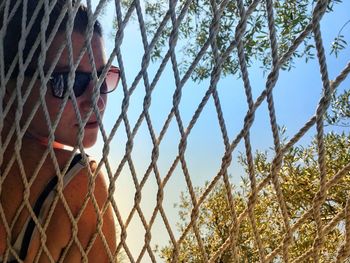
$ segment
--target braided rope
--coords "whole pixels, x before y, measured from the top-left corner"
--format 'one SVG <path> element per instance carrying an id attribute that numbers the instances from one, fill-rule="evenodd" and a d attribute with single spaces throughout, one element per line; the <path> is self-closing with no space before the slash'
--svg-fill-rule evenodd
<path id="1" fill-rule="evenodd" d="M 248 209 L 249 217 L 252 227 L 255 241 L 258 248 L 260 259 L 261 257 L 261 262 L 265 262 L 265 254 L 256 221 L 257 219 L 254 213 L 255 200 L 257 199 L 256 180 L 253 158 L 250 140 L 250 131 L 248 130 L 247 134 L 244 136 L 246 155 L 248 167 L 248 171 L 249 179 L 251 183 L 251 192 L 252 194 L 249 198 L 248 205 Z M 249 78 L 248 72 L 247 65 L 244 52 L 244 46 L 242 40 L 240 36 L 236 30 L 236 34 L 235 38 L 237 42 L 237 48 L 240 68 L 242 75 L 242 79 L 244 84 L 246 99 L 247 97 L 248 108 L 252 108 L 254 104 L 252 94 L 252 90 Z M 245 17 L 245 12 L 242 0 L 237 2 L 241 17 Z M 241 30 L 245 32 L 246 24 L 245 23 Z M 225 149 L 228 150 L 229 146 Z"/>
<path id="2" fill-rule="evenodd" d="M 350 233 L 349 235 L 350 228 L 349 223 L 350 217 L 350 213 L 349 208 L 350 210 L 350 204 L 349 199 L 348 197 L 347 202 L 345 208 L 345 232 L 346 230 L 345 236 L 345 240 L 344 244 L 340 247 L 337 257 L 337 262 L 342 262 L 350 256 Z"/>
<path id="3" fill-rule="evenodd" d="M 85 36 L 85 45 L 78 55 L 78 60 L 73 59 L 72 33 L 74 20 L 80 1 L 67 0 L 49 37 L 45 35 L 49 20 L 49 15 L 58 0 L 39 1 L 30 22 L 25 20 L 28 0 L 18 0 L 11 11 L 9 1 L 2 1 L 0 8 L 4 15 L 0 32 L 0 132 L 3 128 L 5 117 L 10 116 L 13 105 L 17 105 L 12 126 L 6 138 L 0 135 L 0 163 L 3 167 L 0 178 L 0 194 L 13 166 L 17 165 L 24 188 L 23 199 L 11 222 L 7 221 L 4 204 L 0 201 L 0 215 L 7 237 L 7 246 L 2 258 L 5 263 L 11 255 L 21 262 L 14 248 L 12 232 L 16 223 L 23 211 L 28 211 L 29 216 L 33 219 L 40 237 L 40 248 L 33 262 L 38 262 L 42 256 L 47 257 L 50 262 L 54 260 L 47 246 L 47 231 L 57 204 L 62 203 L 70 220 L 72 234 L 58 261 L 63 263 L 73 245 L 80 251 L 82 262 L 88 262 L 88 255 L 97 239 L 101 240 L 110 262 L 117 262 L 122 252 L 130 262 L 144 262 L 145 258 L 152 262 L 158 262 L 158 255 L 154 248 L 155 224 L 158 216 L 164 225 L 171 247 L 171 262 L 180 262 L 182 252 L 186 245 L 186 240 L 190 235 L 202 262 L 217 262 L 222 255 L 229 251 L 232 262 L 241 262 L 239 238 L 242 224 L 246 219 L 252 230 L 253 242 L 260 262 L 271 262 L 277 259 L 286 262 L 323 261 L 322 252 L 327 235 L 344 223 L 344 239 L 336 256 L 337 263 L 350 258 L 350 202 L 348 198 L 344 209 L 333 216 L 330 222 L 325 223 L 321 216 L 321 209 L 326 200 L 328 191 L 350 173 L 350 164 L 345 165 L 330 178 L 327 174 L 324 127 L 323 118 L 329 106 L 332 93 L 349 76 L 350 62 L 333 81 L 329 80 L 325 52 L 323 44 L 320 23 L 330 1 L 318 0 L 313 10 L 311 21 L 295 39 L 284 54 L 278 54 L 276 25 L 272 0 L 252 0 L 246 8 L 243 0 L 236 0 L 238 23 L 234 30 L 234 35 L 225 50 L 220 52 L 217 40 L 220 30 L 220 22 L 230 1 L 210 1 L 212 17 L 208 35 L 192 62 L 183 73 L 179 69 L 179 56 L 175 50 L 179 43 L 179 29 L 190 9 L 193 0 L 180 1 L 170 0 L 168 10 L 160 20 L 159 26 L 153 36 L 148 35 L 142 0 L 133 0 L 123 16 L 120 0 L 115 2 L 117 29 L 112 50 L 102 74 L 98 77 L 91 41 L 93 34 L 93 25 L 107 4 L 108 0 L 100 0 L 93 12 L 91 0 L 87 0 L 88 27 Z M 312 32 L 315 43 L 323 88 L 323 93 L 318 103 L 315 115 L 310 118 L 289 141 L 282 145 L 278 129 L 277 115 L 273 94 L 282 65 L 288 61 L 301 44 Z M 319 185 L 311 207 L 296 220 L 291 219 L 282 189 L 281 169 L 285 154 L 315 125 L 316 131 Z M 224 151 L 219 169 L 201 193 L 196 192 L 187 149 L 194 128 L 212 98 L 224 147 Z M 88 160 L 83 144 L 85 126 L 92 114 L 96 117 L 103 140 L 102 156 L 94 173 L 88 165 L 88 191 L 77 214 L 73 214 L 64 195 L 63 178 L 77 150 L 81 151 L 84 161 Z M 244 45 L 244 39 L 249 19 L 260 3 L 266 12 L 272 67 L 267 77 L 264 89 L 254 102 Z M 248 108 L 241 129 L 234 138 L 230 138 L 218 89 L 224 63 L 236 51 Z M 225 190 L 225 196 L 229 205 L 230 222 L 229 233 L 218 249 L 213 252 L 207 246 L 200 223 L 200 210 L 221 179 Z M 258 181 L 251 141 L 253 136 L 251 131 L 256 111 L 266 99 L 274 148 L 270 171 Z M 121 72 L 121 87 L 123 95 L 121 111 L 108 135 L 97 105 L 100 87 L 114 58 L 118 61 Z M 32 175 L 27 174 L 21 155 L 22 138 L 40 107 L 43 112 L 49 132 L 48 147 L 37 164 Z M 213 63 L 209 85 L 186 127 L 181 110 L 185 85 L 209 49 L 212 53 Z M 280 245 L 272 249 L 266 247 L 260 224 L 263 219 L 256 217 L 256 212 L 259 195 L 271 182 L 280 214 L 282 228 Z M 42 167 L 47 159 L 52 160 L 54 172 L 58 177 L 57 191 L 45 221 L 41 222 L 34 213 L 30 201 L 30 189 L 37 179 Z M 180 232 L 175 231 L 164 203 L 166 189 L 177 168 L 181 169 L 189 197 L 190 216 Z M 69 162 L 60 168 L 54 149 L 55 133 L 69 99 L 78 122 L 78 133 L 77 144 L 73 149 Z M 69 73 L 68 82 L 69 91 L 63 99 L 55 119 L 51 120 L 45 100 L 49 79 L 65 47 L 68 52 Z M 121 49 L 125 32 L 132 16 L 137 17 L 143 49 L 140 69 L 129 87 Z M 171 108 L 159 132 L 155 128 L 150 109 L 154 103 L 152 95 L 167 65 L 171 67 L 175 89 L 173 94 Z M 229 176 L 229 168 L 233 161 L 233 153 L 241 141 L 244 145 L 250 189 L 246 198 L 247 202 L 242 210 L 238 210 Z M 91 107 L 88 113 L 82 117 L 73 89 L 76 71 L 85 53 L 91 65 L 94 89 L 91 99 Z M 6 73 L 4 70 L 4 50 L 3 39 L 7 33 L 7 25 L 15 14 L 20 2 L 23 2 L 22 36 L 19 42 L 19 52 Z M 133 155 L 135 138 L 144 122 L 152 144 L 151 156 L 146 170 L 141 177 Z M 174 121 L 179 137 L 177 152 L 164 178 L 160 170 L 160 146 Z M 115 200 L 116 184 L 125 169 L 129 169 L 134 189 L 134 202 L 126 217 L 120 210 L 122 200 Z M 312 246 L 296 258 L 292 258 L 293 237 L 309 220 L 313 220 L 316 231 Z M 78 224 L 88 204 L 92 204 L 96 214 L 96 229 L 85 248 L 78 239 Z M 66 13 L 68 18 L 65 35 L 66 43 L 60 47 L 48 70 L 44 70 L 46 53 Z M 119 232 L 116 250 L 111 252 L 103 227 L 103 219 L 109 207 L 113 208 Z M 149 75 L 152 53 L 160 39 L 169 26 L 168 45 L 153 80 Z M 149 219 L 144 215 L 147 208 L 143 206 L 145 186 L 153 175 L 157 185 L 156 202 Z M 126 142 L 121 161 L 117 165 L 110 157 L 110 145 L 120 129 L 125 129 Z M 95 178 L 105 167 L 108 186 L 108 200 L 100 207 L 95 196 Z M 140 81 L 144 88 L 143 107 L 133 126 L 129 114 L 131 100 Z M 40 33 L 26 59 L 23 54 L 27 37 L 41 8 L 45 14 L 40 26 Z M 136 252 L 127 237 L 132 230 L 131 223 L 136 217 L 142 225 L 144 242 L 140 250 Z M 41 82 L 39 97 L 27 119 L 23 121 L 23 108 L 38 78 Z M 23 91 L 25 71 L 39 48 L 38 67 L 28 84 L 27 90 Z M 18 62 L 19 69 L 14 92 L 9 96 L 6 107 L 3 103 L 6 86 Z M 12 159 L 3 165 L 3 156 L 14 136 L 15 142 Z"/>
<path id="4" fill-rule="evenodd" d="M 231 185 L 229 179 L 227 171 L 223 175 L 223 179 L 225 186 L 225 188 L 230 209 L 230 213 L 232 221 L 232 226 L 230 234 L 231 247 L 230 248 L 234 262 L 237 262 L 238 258 L 237 246 L 238 234 L 237 213 L 235 208 L 235 204 L 232 193 L 231 189 Z M 229 148 L 229 140 L 228 136 L 225 122 L 218 93 L 216 89 L 214 89 L 212 94 L 219 122 L 219 124 L 226 150 Z M 212 39 L 211 45 L 215 60 L 216 64 L 218 63 L 219 59 L 219 51 L 217 41 L 216 39 Z M 213 17 L 214 21 L 219 20 L 218 8 L 215 1 L 211 1 L 211 5 L 214 13 Z"/>
<path id="5" fill-rule="evenodd" d="M 325 189 L 326 179 L 326 174 L 325 153 L 323 135 L 324 131 L 323 126 L 323 116 L 330 102 L 331 94 L 326 62 L 320 29 L 319 22 L 321 18 L 321 12 L 316 14 L 319 9 L 315 9 L 312 20 L 313 30 L 314 35 L 316 44 L 317 56 L 319 60 L 320 68 L 324 91 L 323 89 L 325 101 L 324 100 L 323 104 L 319 104 L 316 114 L 317 139 L 318 149 L 318 158 L 320 173 L 320 187 L 319 192 L 315 195 L 314 212 L 314 218 L 317 225 L 317 236 L 315 240 L 314 245 L 313 258 L 315 262 L 319 262 L 319 251 L 321 247 L 323 240 L 324 236 L 322 230 L 322 224 L 320 207 L 324 200 L 326 195 Z M 324 10 L 327 8 L 328 1 L 320 1 L 319 10 Z"/>
<path id="6" fill-rule="evenodd" d="M 290 229 L 288 212 L 281 188 L 280 182 L 277 174 L 280 169 L 282 164 L 282 159 L 271 171 L 271 179 L 273 183 L 277 196 L 278 203 L 282 213 L 285 231 L 286 231 L 286 237 L 284 241 L 283 248 L 283 259 L 285 262 L 289 262 L 288 247 L 291 242 L 292 234 Z M 272 53 L 272 66 L 273 68 L 270 74 L 272 82 L 277 82 L 280 64 L 278 64 L 278 51 L 274 20 L 272 1 L 268 0 L 266 3 L 266 7 L 267 11 L 270 42 Z M 268 105 L 270 119 L 270 123 L 273 135 L 275 151 L 276 155 L 280 154 L 281 149 L 277 122 L 276 120 L 274 104 L 272 92 L 269 88 L 269 84 L 267 84 L 267 97 L 266 97 Z"/>

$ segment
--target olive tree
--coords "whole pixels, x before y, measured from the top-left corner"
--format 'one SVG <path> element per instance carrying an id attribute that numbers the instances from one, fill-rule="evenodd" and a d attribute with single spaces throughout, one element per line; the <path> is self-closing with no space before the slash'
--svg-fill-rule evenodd
<path id="1" fill-rule="evenodd" d="M 291 148 L 284 157 L 282 166 L 278 174 L 282 189 L 283 196 L 287 206 L 291 225 L 295 223 L 311 208 L 320 183 L 317 156 L 317 145 L 315 141 L 306 147 L 298 146 Z M 230 209 L 226 186 L 222 182 L 217 184 L 213 190 L 207 197 L 200 207 L 197 223 L 205 249 L 206 255 L 212 256 L 229 237 L 231 228 L 234 223 Z M 257 201 L 254 207 L 253 212 L 256 221 L 257 229 L 265 255 L 277 248 L 283 241 L 285 231 L 281 212 L 274 187 L 271 183 L 257 194 Z M 327 174 L 327 180 L 331 179 L 337 172 L 350 163 L 350 134 L 329 133 L 325 137 Z M 328 224 L 338 212 L 344 209 L 348 196 L 350 181 L 350 175 L 348 172 L 338 183 L 329 189 L 327 196 L 321 207 L 321 216 L 324 226 Z M 239 225 L 238 236 L 236 240 L 239 262 L 259 262 L 259 254 L 251 222 L 248 217 Z M 297 230 L 293 235 L 293 240 L 289 249 L 290 257 L 295 259 L 311 249 L 317 232 L 314 220 L 311 216 Z M 324 240 L 321 256 L 321 262 L 333 262 L 344 239 L 344 222 L 342 222 L 329 232 Z M 194 233 L 190 231 L 180 245 L 179 262 L 205 262 Z M 240 187 L 232 185 L 230 190 L 233 194 L 236 213 L 241 214 L 247 207 L 251 184 L 244 176 Z M 189 222 L 193 208 L 189 193 L 182 193 L 180 202 L 178 206 L 180 219 L 178 223 L 179 231 L 182 232 Z M 264 180 L 270 173 L 271 164 L 267 152 L 256 152 L 254 162 L 254 166 L 258 182 Z M 165 262 L 171 262 L 173 248 L 171 244 L 160 249 L 160 253 Z M 229 247 L 215 262 L 233 262 L 233 251 Z M 243 166 L 247 166 L 246 158 L 240 157 Z M 205 187 L 196 189 L 198 195 L 204 191 Z"/>

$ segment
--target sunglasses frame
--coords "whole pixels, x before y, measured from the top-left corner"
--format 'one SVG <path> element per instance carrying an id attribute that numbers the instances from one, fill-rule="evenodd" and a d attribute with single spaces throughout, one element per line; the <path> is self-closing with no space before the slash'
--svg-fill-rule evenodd
<path id="1" fill-rule="evenodd" d="M 109 73 L 111 72 L 115 74 L 118 74 L 118 79 L 114 88 L 113 89 L 106 92 L 101 92 L 100 90 L 100 94 L 105 94 L 113 92 L 117 87 L 120 79 L 120 69 L 116 66 L 111 65 L 109 69 L 106 74 L 105 78 L 101 86 L 102 88 L 102 85 L 107 85 L 107 78 Z M 61 96 L 55 95 L 58 92 L 55 92 L 54 87 L 52 84 L 53 79 L 52 75 L 69 74 L 69 71 L 65 71 L 57 72 L 53 71 L 49 80 L 48 83 L 50 83 L 52 96 L 56 98 L 63 99 L 69 87 L 65 87 L 64 91 L 63 91 Z M 25 76 L 29 77 L 33 77 L 35 74 L 36 70 L 33 70 L 29 68 L 27 68 L 24 73 Z M 90 75 L 90 81 L 93 79 L 92 74 L 94 73 L 90 72 L 75 71 L 75 74 L 85 74 Z M 83 92 L 78 96 L 76 96 L 76 98 L 82 95 L 86 90 L 88 86 L 86 86 Z M 98 78 L 101 75 L 102 71 L 98 71 L 97 74 Z M 73 93 L 74 91 L 74 84 L 73 86 Z M 40 78 L 40 76 L 37 77 Z"/>
<path id="2" fill-rule="evenodd" d="M 100 88 L 100 94 L 105 94 L 113 92 L 116 89 L 119 82 L 120 76 L 120 69 L 117 67 L 112 65 L 107 72 L 104 80 Z M 69 74 L 69 71 L 61 72 L 56 72 L 54 71 L 51 75 L 50 79 L 49 80 L 51 88 L 52 95 L 56 98 L 63 99 L 68 89 L 68 83 L 66 82 L 64 83 L 65 87 L 64 87 L 61 95 L 57 95 L 58 92 L 55 89 L 55 85 L 54 80 L 55 82 L 55 77 Z M 117 80 L 114 88 L 105 92 L 101 90 L 102 85 L 107 85 L 108 87 L 108 82 L 107 78 L 110 73 L 116 74 L 118 75 L 118 79 Z M 92 75 L 94 73 L 87 72 L 75 71 L 75 75 L 76 75 L 73 86 L 73 91 L 76 98 L 80 97 L 85 92 L 88 87 L 88 85 L 85 86 L 83 91 L 79 94 L 77 96 L 75 90 L 74 92 L 74 87 L 77 77 L 77 75 L 89 75 L 89 84 L 93 78 Z M 102 71 L 98 71 L 97 74 L 98 78 L 102 73 Z"/>

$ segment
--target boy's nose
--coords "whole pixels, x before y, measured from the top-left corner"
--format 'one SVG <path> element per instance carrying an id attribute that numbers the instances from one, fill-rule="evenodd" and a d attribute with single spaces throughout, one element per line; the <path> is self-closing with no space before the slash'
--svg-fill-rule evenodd
<path id="1" fill-rule="evenodd" d="M 93 104 L 94 104 L 93 100 L 94 88 L 93 80 L 91 80 L 86 90 L 79 99 L 81 100 L 81 107 L 83 107 L 83 109 L 87 111 L 93 108 Z M 96 105 L 99 111 L 104 111 L 106 104 L 106 94 L 100 94 L 100 92 L 99 91 L 97 95 L 98 97 L 96 101 Z"/>

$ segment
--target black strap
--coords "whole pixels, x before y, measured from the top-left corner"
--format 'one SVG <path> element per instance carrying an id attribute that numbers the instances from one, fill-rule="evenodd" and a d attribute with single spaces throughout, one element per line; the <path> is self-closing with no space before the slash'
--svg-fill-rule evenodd
<path id="1" fill-rule="evenodd" d="M 44 189 L 37 200 L 34 206 L 33 211 L 35 213 L 36 217 L 38 217 L 41 209 L 44 203 L 44 202 L 50 193 L 56 186 L 58 181 L 58 176 L 54 176 L 50 181 Z M 21 249 L 19 254 L 19 258 L 23 260 L 26 258 L 31 238 L 32 235 L 35 227 L 35 223 L 33 219 L 34 218 L 31 218 L 26 228 L 22 243 Z M 67 172 L 81 160 L 82 158 L 81 154 L 76 154 L 78 155 L 75 155 L 67 171 Z"/>

